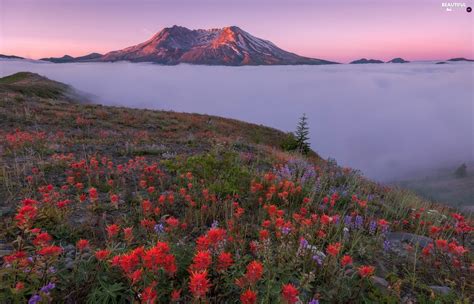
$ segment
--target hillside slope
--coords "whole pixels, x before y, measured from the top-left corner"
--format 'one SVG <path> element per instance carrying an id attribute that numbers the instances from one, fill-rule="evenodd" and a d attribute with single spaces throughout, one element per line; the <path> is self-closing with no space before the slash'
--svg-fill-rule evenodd
<path id="1" fill-rule="evenodd" d="M 121 108 L 82 104 L 77 100 L 64 100 L 60 94 L 30 94 L 38 81 L 43 90 L 56 92 L 58 84 L 35 74 L 16 74 L 0 80 L 0 196 L 2 221 L 0 227 L 0 303 L 46 302 L 73 303 L 356 303 L 472 303 L 472 220 L 453 209 L 428 203 L 410 193 L 379 186 L 359 176 L 355 171 L 321 159 L 313 151 L 307 156 L 282 150 L 288 140 L 288 134 L 269 128 L 214 116 Z"/>

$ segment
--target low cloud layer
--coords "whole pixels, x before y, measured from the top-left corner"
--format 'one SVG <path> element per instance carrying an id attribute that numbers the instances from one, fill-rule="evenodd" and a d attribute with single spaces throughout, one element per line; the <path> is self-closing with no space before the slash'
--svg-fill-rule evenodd
<path id="1" fill-rule="evenodd" d="M 80 90 L 94 95 L 101 104 L 213 114 L 263 124 L 287 131 L 292 131 L 302 113 L 306 113 L 309 118 L 312 148 L 323 156 L 336 159 L 339 164 L 359 169 L 367 176 L 382 181 L 397 179 L 420 169 L 474 161 L 474 133 L 473 129 L 474 111 L 474 65 L 470 63 L 453 63 L 437 66 L 433 62 L 402 64 L 316 66 L 235 67 L 183 66 L 162 66 L 151 64 L 105 63 L 57 64 L 20 61 L 1 61 L 0 66 L 0 75 L 4 76 L 19 71 L 32 71 L 69 84 Z"/>

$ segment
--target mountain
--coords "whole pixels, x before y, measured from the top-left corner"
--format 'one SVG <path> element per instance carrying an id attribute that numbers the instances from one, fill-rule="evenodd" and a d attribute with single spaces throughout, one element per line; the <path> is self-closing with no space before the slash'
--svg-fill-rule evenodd
<path id="1" fill-rule="evenodd" d="M 364 58 L 350 62 L 350 64 L 373 64 L 384 63 L 383 61 L 374 59 L 369 59 Z"/>
<path id="2" fill-rule="evenodd" d="M 67 55 L 62 56 L 64 57 L 56 57 L 42 58 L 39 60 L 45 61 L 49 61 L 55 63 L 65 63 L 74 62 L 74 57 Z"/>
<path id="3" fill-rule="evenodd" d="M 22 57 L 12 55 L 8 55 L 0 54 L 0 59 L 25 59 Z"/>
<path id="4" fill-rule="evenodd" d="M 104 55 L 97 53 L 93 53 L 86 55 L 77 57 L 73 57 L 69 55 L 65 55 L 62 57 L 55 57 L 43 58 L 39 60 L 46 61 L 47 61 L 55 63 L 62 63 L 79 62 L 92 61 L 98 59 Z"/>
<path id="5" fill-rule="evenodd" d="M 452 58 L 447 61 L 451 61 L 454 62 L 463 61 L 470 62 L 474 62 L 474 60 L 467 59 L 465 58 L 460 57 L 458 58 Z"/>
<path id="6" fill-rule="evenodd" d="M 395 58 L 391 60 L 386 63 L 409 63 L 409 61 L 407 61 L 402 58 Z"/>
<path id="7" fill-rule="evenodd" d="M 177 25 L 164 29 L 145 42 L 120 50 L 110 52 L 99 58 L 98 61 L 118 61 L 125 60 L 133 62 L 152 62 L 169 65 L 183 63 L 213 65 L 229 65 L 233 66 L 250 65 L 263 65 L 332 64 L 336 62 L 304 57 L 282 50 L 269 41 L 258 38 L 235 26 L 226 27 L 221 29 L 199 30 L 192 30 Z"/>

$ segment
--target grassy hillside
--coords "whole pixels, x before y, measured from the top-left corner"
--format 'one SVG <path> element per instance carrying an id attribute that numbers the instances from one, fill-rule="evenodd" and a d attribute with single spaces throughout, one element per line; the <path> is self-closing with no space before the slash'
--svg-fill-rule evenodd
<path id="1" fill-rule="evenodd" d="M 280 148 L 290 146 L 288 134 L 269 128 L 214 116 L 87 105 L 58 91 L 58 84 L 35 74 L 17 74 L 0 80 L 0 196 L 2 221 L 0 228 L 0 303 L 7 303 L 159 303 L 408 303 L 472 303 L 472 219 L 450 208 L 432 204 L 411 193 L 380 186 L 359 176 L 355 171 L 321 159 L 313 152 L 306 156 Z M 37 81 L 41 83 L 41 94 L 34 94 Z"/>

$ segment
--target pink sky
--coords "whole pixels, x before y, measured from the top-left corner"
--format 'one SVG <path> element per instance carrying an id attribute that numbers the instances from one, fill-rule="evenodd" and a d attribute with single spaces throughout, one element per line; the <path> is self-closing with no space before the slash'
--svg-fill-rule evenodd
<path id="1" fill-rule="evenodd" d="M 281 48 L 305 56 L 345 62 L 363 57 L 386 60 L 399 57 L 411 60 L 445 59 L 455 57 L 474 57 L 473 30 L 473 12 L 469 13 L 463 8 L 447 12 L 442 6 L 443 1 L 431 0 L 371 0 L 329 0 L 325 1 L 305 0 L 130 0 L 0 0 L 0 53 L 18 55 L 34 59 L 67 54 L 74 56 L 95 52 L 105 53 L 142 42 L 164 27 L 176 24 L 192 28 L 218 28 L 230 25 L 236 25 L 258 37 L 272 41 Z M 473 0 L 463 2 L 468 6 L 473 6 Z"/>

